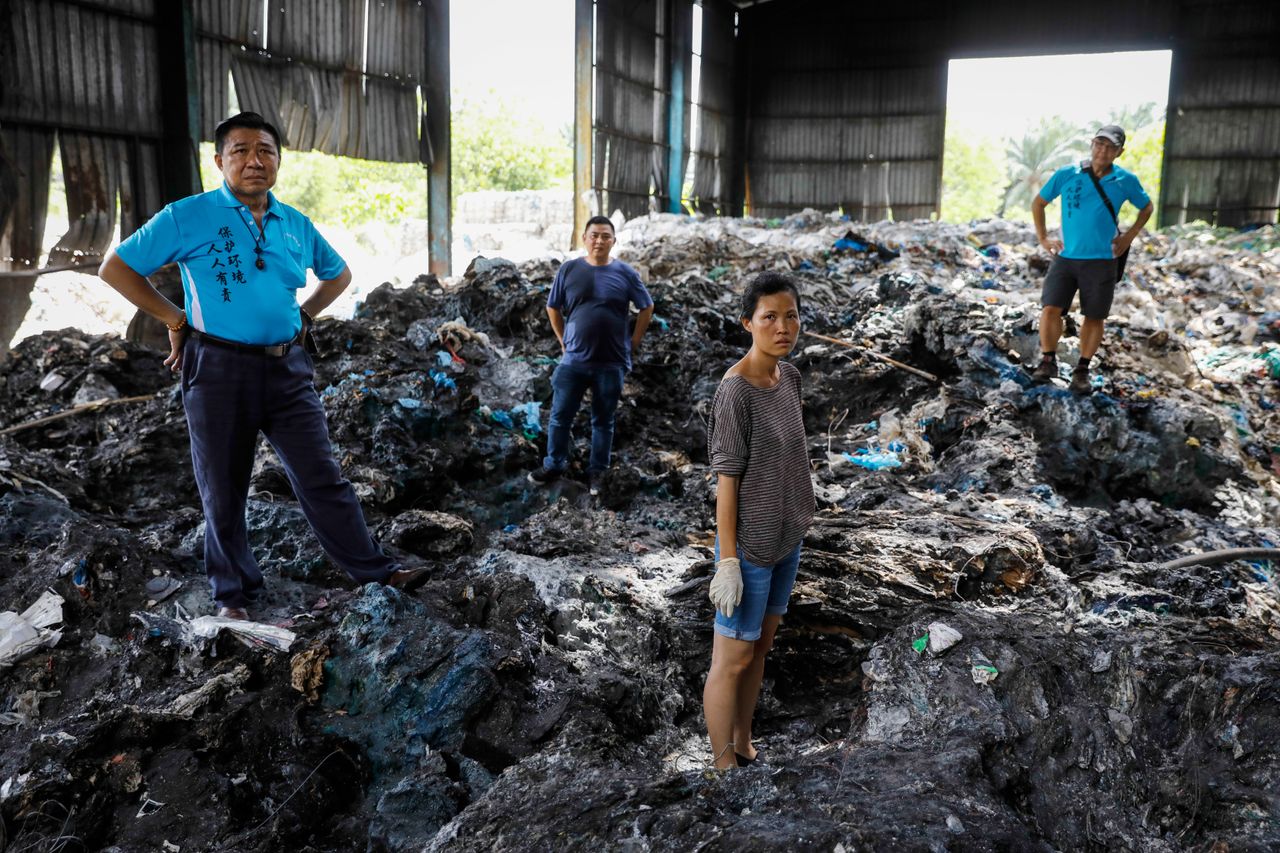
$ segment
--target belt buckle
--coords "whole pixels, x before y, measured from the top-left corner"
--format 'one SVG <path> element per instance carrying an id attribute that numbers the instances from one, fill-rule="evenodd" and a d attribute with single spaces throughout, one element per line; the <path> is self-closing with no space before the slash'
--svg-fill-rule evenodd
<path id="1" fill-rule="evenodd" d="M 291 345 L 290 343 L 284 343 L 282 344 L 272 345 L 263 348 L 266 355 L 274 357 L 281 357 L 286 356 Z"/>

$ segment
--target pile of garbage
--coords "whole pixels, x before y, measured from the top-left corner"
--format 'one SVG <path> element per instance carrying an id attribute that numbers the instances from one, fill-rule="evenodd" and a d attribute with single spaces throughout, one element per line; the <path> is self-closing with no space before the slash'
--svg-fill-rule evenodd
<path id="1" fill-rule="evenodd" d="M 645 217 L 620 230 L 619 255 L 640 269 L 657 305 L 618 410 L 614 465 L 596 498 L 585 487 L 586 413 L 576 427 L 576 467 L 546 490 L 524 479 L 541 460 L 557 347 L 543 308 L 558 262 L 477 259 L 462 277 L 373 290 L 351 320 L 321 320 L 316 383 L 328 412 L 333 447 L 384 547 L 431 577 L 416 593 L 352 584 L 328 562 L 306 525 L 278 461 L 264 442 L 255 461 L 248 515 L 251 542 L 269 583 L 251 624 L 214 618 L 202 568 L 202 526 L 178 388 L 153 349 L 67 329 L 24 340 L 0 374 L 0 727 L 0 816 L 9 849 L 198 850 L 786 849 L 853 850 L 1271 849 L 1279 845 L 1280 591 L 1273 551 L 1280 546 L 1280 252 L 1274 227 L 1229 234 L 1188 226 L 1145 237 L 1132 255 L 1088 397 L 1030 382 L 1022 365 L 1037 352 L 1038 283 L 1048 262 L 1023 224 L 858 223 L 811 211 L 778 221 Z M 706 465 L 706 414 L 719 379 L 750 343 L 734 314 L 743 285 L 759 270 L 787 270 L 800 281 L 806 333 L 791 359 L 801 371 L 818 516 L 807 538 L 795 593 L 769 663 L 755 730 L 763 763 L 724 774 L 709 772 L 700 690 L 709 663 L 714 493 Z M 1061 362 L 1070 370 L 1076 329 L 1069 324 Z"/>

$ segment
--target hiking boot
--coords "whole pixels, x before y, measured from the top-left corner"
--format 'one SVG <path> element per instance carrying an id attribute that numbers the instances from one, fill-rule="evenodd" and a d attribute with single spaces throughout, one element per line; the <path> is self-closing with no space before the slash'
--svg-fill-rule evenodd
<path id="1" fill-rule="evenodd" d="M 604 472 L 600 471 L 593 471 L 588 474 L 589 490 L 590 496 L 599 496 L 604 478 Z"/>
<path id="2" fill-rule="evenodd" d="M 561 476 L 562 472 L 557 469 L 553 469 L 543 466 L 527 475 L 528 481 L 539 486 L 544 486 L 556 480 Z"/>
<path id="3" fill-rule="evenodd" d="M 1092 387 L 1090 374 L 1087 368 L 1083 369 L 1077 368 L 1073 371 L 1069 387 L 1069 391 L 1074 394 L 1082 395 L 1092 393 Z"/>
<path id="4" fill-rule="evenodd" d="M 1049 382 L 1058 376 L 1058 366 L 1056 358 L 1051 357 L 1049 358 L 1043 358 L 1039 365 L 1035 368 L 1031 375 L 1033 381 L 1042 383 Z"/>

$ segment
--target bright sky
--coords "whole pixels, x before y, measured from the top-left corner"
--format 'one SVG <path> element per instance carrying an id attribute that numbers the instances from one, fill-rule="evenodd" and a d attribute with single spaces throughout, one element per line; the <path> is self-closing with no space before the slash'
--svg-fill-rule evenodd
<path id="1" fill-rule="evenodd" d="M 1015 136 L 1045 115 L 1058 115 L 1082 123 L 1106 116 L 1116 109 L 1154 101 L 1162 110 L 1167 102 L 1171 51 L 1147 51 L 1114 53 L 952 60 L 949 65 L 947 125 L 991 137 Z"/>
<path id="2" fill-rule="evenodd" d="M 574 0 L 465 0 L 450 4 L 452 94 L 455 100 L 467 96 L 482 96 L 491 88 L 508 101 L 541 118 L 548 128 L 557 129 L 572 122 L 574 101 L 573 83 L 574 61 Z"/>

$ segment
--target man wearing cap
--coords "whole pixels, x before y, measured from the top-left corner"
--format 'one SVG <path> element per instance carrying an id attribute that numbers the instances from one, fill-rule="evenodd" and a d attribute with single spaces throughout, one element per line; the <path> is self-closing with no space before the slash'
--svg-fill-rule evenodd
<path id="1" fill-rule="evenodd" d="M 1046 383 L 1058 375 L 1056 348 L 1063 329 L 1063 317 L 1079 290 L 1081 313 L 1085 316 L 1079 335 L 1080 359 L 1071 376 L 1070 391 L 1083 395 L 1091 391 L 1089 365 L 1099 346 L 1123 262 L 1132 242 L 1150 217 L 1154 206 L 1135 175 L 1113 164 L 1124 150 L 1125 132 L 1115 124 L 1099 128 L 1092 141 L 1090 158 L 1057 170 L 1033 200 L 1032 213 L 1040 246 L 1054 257 L 1043 284 L 1041 317 L 1039 330 L 1042 358 L 1032 375 L 1035 380 Z M 1045 223 L 1045 206 L 1062 195 L 1062 239 L 1049 239 Z M 1116 213 L 1126 200 L 1140 211 L 1130 229 L 1120 232 Z"/>
<path id="2" fill-rule="evenodd" d="M 313 365 L 304 345 L 313 317 L 330 305 L 352 280 L 350 269 L 302 213 L 278 201 L 270 191 L 276 181 L 281 151 L 279 132 L 256 113 L 241 113 L 222 122 L 215 131 L 215 162 L 225 180 L 220 188 L 171 203 L 106 257 L 98 274 L 138 308 L 168 325 L 171 350 L 164 364 L 179 373 L 191 444 L 193 467 L 205 514 L 204 558 L 219 616 L 244 620 L 264 580 L 248 543 L 245 511 L 258 434 L 263 433 L 279 457 L 304 514 L 330 558 L 359 583 L 380 582 L 405 589 L 425 579 L 423 570 L 406 570 L 381 551 L 369 533 L 352 486 L 342 476 L 330 446 L 324 410 L 313 384 Z M 174 306 L 143 277 L 170 263 L 179 265 L 185 306 Z M 295 293 L 305 285 L 308 267 L 321 279 L 315 292 L 299 307 Z"/>

